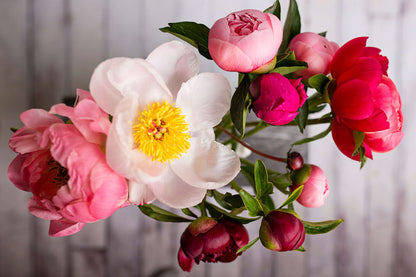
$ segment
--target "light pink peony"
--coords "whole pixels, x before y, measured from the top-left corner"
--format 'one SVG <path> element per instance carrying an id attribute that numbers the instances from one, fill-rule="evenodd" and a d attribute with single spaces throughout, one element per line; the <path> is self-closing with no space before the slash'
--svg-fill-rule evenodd
<path id="1" fill-rule="evenodd" d="M 311 32 L 305 32 L 297 35 L 292 39 L 289 45 L 289 49 L 294 51 L 297 60 L 303 61 L 308 64 L 308 68 L 306 69 L 295 72 L 294 74 L 303 78 L 304 79 L 308 79 L 312 76 L 318 74 L 328 74 L 329 70 L 329 66 L 335 53 L 339 47 L 335 42 L 330 42 L 324 37 L 315 33 Z"/>
<path id="2" fill-rule="evenodd" d="M 315 165 L 306 164 L 300 169 L 292 172 L 292 179 L 293 185 L 290 187 L 292 191 L 298 188 L 299 186 L 304 185 L 302 192 L 296 200 L 302 205 L 309 208 L 313 208 L 323 206 L 324 202 L 329 195 L 329 188 L 327 180 L 325 175 L 322 169 Z"/>
<path id="3" fill-rule="evenodd" d="M 110 124 L 108 115 L 98 108 L 87 91 L 78 91 L 80 101 L 75 108 L 68 107 L 62 104 L 55 105 L 50 112 L 39 109 L 31 109 L 21 114 L 21 119 L 25 126 L 14 133 L 9 142 L 10 149 L 20 154 L 11 162 L 8 171 L 8 177 L 18 188 L 33 194 L 28 204 L 29 211 L 37 217 L 50 220 L 49 236 L 66 236 L 76 233 L 87 223 L 108 217 L 116 210 L 126 203 L 128 193 L 126 180 L 114 172 L 106 163 L 105 155 L 102 150 Z M 53 113 L 69 117 L 74 124 L 66 124 Z"/>
<path id="4" fill-rule="evenodd" d="M 269 13 L 264 13 L 258 10 L 249 9 L 232 13 L 227 16 L 216 21 L 209 32 L 208 47 L 211 56 L 218 66 L 227 71 L 247 72 L 251 72 L 273 61 L 281 44 L 283 32 L 281 23 L 277 17 Z"/>
<path id="5" fill-rule="evenodd" d="M 258 118 L 272 125 L 283 125 L 288 123 L 294 119 L 298 114 L 298 109 L 305 103 L 307 96 L 302 83 L 301 84 L 301 79 L 294 80 L 290 80 L 278 73 L 270 73 L 261 75 L 254 80 L 250 86 L 250 93 L 253 98 L 253 102 L 252 107 Z"/>

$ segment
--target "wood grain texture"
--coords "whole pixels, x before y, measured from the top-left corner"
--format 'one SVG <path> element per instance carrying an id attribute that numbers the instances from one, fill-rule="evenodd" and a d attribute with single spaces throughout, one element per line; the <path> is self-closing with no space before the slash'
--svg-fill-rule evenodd
<path id="1" fill-rule="evenodd" d="M 335 146 L 330 135 L 321 141 L 294 149 L 303 153 L 308 162 L 319 165 L 326 173 L 330 186 L 330 195 L 323 208 L 307 209 L 294 204 L 302 218 L 313 221 L 342 218 L 346 221 L 335 231 L 326 235 L 308 236 L 305 242 L 306 252 L 274 253 L 262 247 L 260 242 L 232 264 L 196 264 L 190 274 L 181 272 L 176 259 L 180 236 L 187 224 L 160 223 L 145 217 L 134 206 L 121 209 L 108 219 L 87 226 L 79 233 L 69 238 L 51 238 L 47 236 L 48 222 L 32 217 L 27 211 L 28 195 L 15 188 L 4 173 L 15 155 L 6 146 L 11 133 L 9 127 L 22 125 L 18 119 L 20 113 L 29 107 L 48 108 L 68 95 L 73 97 L 76 88 L 88 89 L 90 75 L 97 64 L 108 57 L 123 56 L 144 58 L 159 44 L 171 40 L 173 36 L 157 31 L 170 22 L 192 20 L 211 26 L 216 20 L 232 11 L 248 8 L 263 9 L 271 5 L 272 1 L 174 0 L 35 0 L 0 0 L 0 168 L 3 173 L 0 178 L 0 276 L 106 276 L 150 276 L 309 276 L 355 276 L 416 276 L 416 224 L 413 220 L 416 196 L 415 150 L 416 130 L 414 105 L 416 81 L 414 77 L 416 56 L 414 29 L 416 25 L 416 0 L 389 0 L 298 0 L 304 31 L 328 31 L 327 37 L 342 44 L 356 36 L 369 36 L 369 45 L 379 47 L 390 60 L 389 76 L 395 81 L 403 100 L 404 128 L 405 136 L 400 146 L 391 153 L 379 154 L 360 171 L 358 164 L 343 156 Z M 252 145 L 277 156 L 284 156 L 291 141 L 302 136 L 295 127 L 271 128 L 246 140 Z M 235 87 L 238 75 L 221 71 L 213 62 L 201 58 L 201 70 L 223 73 Z M 251 240 L 258 236 L 258 222 L 247 225 Z M 284 166 L 274 162 L 265 161 L 271 169 L 282 171 Z M 306 137 L 322 130 L 323 126 L 307 128 Z M 282 0 L 282 16 L 285 17 L 288 1 Z M 260 156 L 252 155 L 250 159 L 254 161 Z M 278 201 L 284 201 L 284 196 L 277 196 Z"/>

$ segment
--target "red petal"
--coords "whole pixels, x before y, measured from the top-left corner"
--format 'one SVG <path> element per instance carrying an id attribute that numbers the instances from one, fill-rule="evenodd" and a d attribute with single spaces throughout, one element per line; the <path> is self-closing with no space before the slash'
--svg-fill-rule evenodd
<path id="1" fill-rule="evenodd" d="M 338 86 L 350 80 L 357 79 L 361 80 L 367 83 L 372 92 L 380 83 L 382 78 L 382 71 L 380 63 L 374 58 L 362 57 L 351 67 L 348 70 L 341 74 L 337 80 L 337 84 Z"/>
<path id="2" fill-rule="evenodd" d="M 351 129 L 354 130 L 365 132 L 373 132 L 382 131 L 388 129 L 390 126 L 388 119 L 386 115 L 383 111 L 378 110 L 377 112 L 372 115 L 372 116 L 365 119 L 357 120 L 343 119 L 343 123 Z"/>
<path id="3" fill-rule="evenodd" d="M 177 254 L 178 262 L 180 266 L 183 271 L 189 272 L 191 271 L 194 264 L 194 259 L 191 259 L 187 257 L 184 253 L 181 248 L 179 248 L 178 255 Z"/>
<path id="4" fill-rule="evenodd" d="M 333 77 L 336 79 L 344 72 L 346 71 L 363 55 L 366 44 L 368 37 L 359 37 L 349 41 L 340 48 L 338 50 L 335 54 L 330 67 L 330 71 Z"/>
<path id="5" fill-rule="evenodd" d="M 347 82 L 337 88 L 333 95 L 331 102 L 332 102 L 332 108 L 335 114 L 340 117 L 344 118 L 353 119 L 357 120 L 366 118 L 372 115 L 374 110 L 374 105 L 372 95 L 370 90 L 366 82 L 359 80 L 355 79 Z"/>

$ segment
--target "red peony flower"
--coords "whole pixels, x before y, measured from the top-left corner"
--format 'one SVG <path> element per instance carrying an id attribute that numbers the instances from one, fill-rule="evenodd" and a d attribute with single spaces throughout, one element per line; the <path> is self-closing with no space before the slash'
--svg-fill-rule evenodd
<path id="1" fill-rule="evenodd" d="M 355 146 L 354 131 L 363 132 L 364 136 L 363 145 L 366 157 L 372 158 L 372 151 L 385 152 L 392 150 L 399 144 L 403 136 L 402 129 L 403 122 L 400 96 L 394 84 L 387 75 L 388 59 L 379 54 L 380 50 L 372 47 L 366 47 L 367 37 L 359 37 L 348 42 L 337 51 L 333 59 L 330 70 L 331 75 L 336 81 L 335 89 L 329 92 L 331 99 L 331 104 L 335 117 L 332 126 L 332 134 L 337 147 L 347 156 L 356 160 L 360 160 L 360 154 L 354 155 Z"/>

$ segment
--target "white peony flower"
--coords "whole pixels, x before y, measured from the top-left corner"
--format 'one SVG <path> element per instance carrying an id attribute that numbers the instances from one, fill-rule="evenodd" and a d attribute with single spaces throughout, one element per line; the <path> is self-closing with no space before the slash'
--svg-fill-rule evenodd
<path id="1" fill-rule="evenodd" d="M 191 48 L 178 41 L 173 41 L 157 47 L 146 59 L 115 58 L 104 61 L 95 69 L 90 82 L 91 94 L 102 109 L 114 116 L 106 145 L 106 154 L 108 163 L 114 170 L 129 180 L 129 200 L 136 204 L 148 203 L 156 199 L 174 208 L 189 207 L 200 203 L 208 189 L 216 189 L 229 183 L 240 171 L 240 161 L 235 152 L 215 141 L 213 127 L 218 124 L 230 107 L 231 95 L 231 88 L 226 78 L 219 74 L 213 73 L 198 74 L 199 66 L 197 57 Z"/>

